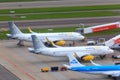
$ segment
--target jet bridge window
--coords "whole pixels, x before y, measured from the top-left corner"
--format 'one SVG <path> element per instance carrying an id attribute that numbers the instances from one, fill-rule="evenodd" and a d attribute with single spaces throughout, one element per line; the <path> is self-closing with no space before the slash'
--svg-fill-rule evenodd
<path id="1" fill-rule="evenodd" d="M 84 34 L 84 28 L 77 28 L 76 31 L 77 32 L 81 34 Z"/>

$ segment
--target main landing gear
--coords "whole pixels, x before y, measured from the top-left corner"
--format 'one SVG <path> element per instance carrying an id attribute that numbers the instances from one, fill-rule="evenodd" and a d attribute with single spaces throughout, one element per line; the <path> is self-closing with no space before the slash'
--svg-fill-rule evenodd
<path id="1" fill-rule="evenodd" d="M 23 40 L 22 42 L 21 40 L 16 44 L 19 46 L 24 46 Z"/>
<path id="2" fill-rule="evenodd" d="M 105 55 L 99 55 L 100 58 L 103 59 L 107 56 Z"/>

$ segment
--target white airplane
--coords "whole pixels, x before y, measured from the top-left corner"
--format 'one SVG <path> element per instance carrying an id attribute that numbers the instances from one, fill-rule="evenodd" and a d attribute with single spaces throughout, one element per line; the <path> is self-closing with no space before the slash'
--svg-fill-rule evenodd
<path id="1" fill-rule="evenodd" d="M 106 46 L 86 46 L 72 47 L 56 47 L 58 48 L 54 47 L 49 48 L 44 45 L 36 35 L 32 35 L 33 47 L 35 48 L 28 48 L 30 52 L 38 54 L 48 55 L 53 56 L 67 56 L 67 54 L 71 54 L 76 53 L 77 54 L 80 59 L 81 57 L 81 61 L 82 60 L 88 61 L 87 60 L 89 61 L 89 59 L 93 59 L 95 57 L 91 55 L 103 55 L 110 54 L 114 52 L 113 50 Z"/>
<path id="2" fill-rule="evenodd" d="M 113 49 L 120 50 L 120 34 L 112 38 L 107 41 L 105 41 L 105 45 L 108 46 Z"/>
<path id="3" fill-rule="evenodd" d="M 83 40 L 85 37 L 80 34 L 81 33 L 75 32 L 60 32 L 58 33 L 36 33 L 37 36 L 39 36 L 40 40 L 43 40 L 41 41 L 46 42 L 46 37 L 47 37 L 51 40 L 55 42 L 56 44 L 60 45 L 64 45 L 65 43 L 66 42 L 62 40 Z M 31 37 L 31 33 L 22 33 L 18 27 L 13 23 L 15 22 L 9 22 L 9 26 L 11 33 L 12 34 L 8 34 L 6 35 L 10 38 L 19 40 L 19 41 L 18 45 L 22 45 L 23 41 L 32 41 Z"/>
<path id="4" fill-rule="evenodd" d="M 104 45 L 110 47 L 112 49 L 119 50 L 120 52 L 120 34 L 119 34 L 114 37 L 106 41 L 105 42 L 105 38 L 99 38 L 97 42 L 93 41 L 89 41 L 88 40 L 87 45 Z M 101 41 L 102 41 L 102 42 L 101 43 Z"/>
<path id="5" fill-rule="evenodd" d="M 99 74 L 108 75 L 106 76 L 111 77 L 115 80 L 120 80 L 120 65 L 103 65 L 97 64 L 92 61 L 90 62 L 94 65 L 91 65 L 87 66 L 80 63 L 77 59 L 78 58 L 75 58 L 74 54 L 69 54 L 68 56 L 69 60 L 69 64 L 71 65 L 68 65 L 64 64 L 64 66 L 65 66 L 69 69 L 73 71 L 76 71 L 86 73 L 95 74 Z"/>

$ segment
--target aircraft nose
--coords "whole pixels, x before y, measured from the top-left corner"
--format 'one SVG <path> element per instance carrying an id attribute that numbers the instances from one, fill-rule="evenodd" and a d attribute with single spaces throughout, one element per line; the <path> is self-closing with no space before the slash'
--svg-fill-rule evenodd
<path id="1" fill-rule="evenodd" d="M 84 39 L 86 38 L 83 36 L 81 36 L 82 41 Z"/>
<path id="2" fill-rule="evenodd" d="M 110 53 L 114 53 L 114 50 L 110 49 L 109 51 Z"/>

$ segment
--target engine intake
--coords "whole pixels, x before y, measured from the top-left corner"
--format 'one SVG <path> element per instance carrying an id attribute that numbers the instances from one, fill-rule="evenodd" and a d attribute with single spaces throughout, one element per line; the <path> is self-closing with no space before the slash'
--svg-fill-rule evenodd
<path id="1" fill-rule="evenodd" d="M 55 44 L 60 46 L 64 46 L 66 42 L 63 40 L 58 41 L 54 42 Z"/>
<path id="2" fill-rule="evenodd" d="M 81 59 L 81 60 L 85 61 L 89 61 L 94 59 L 95 57 L 92 55 L 84 55 L 86 56 L 82 56 Z"/>

